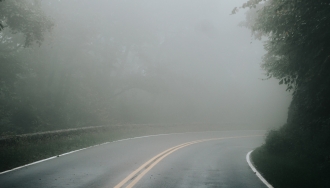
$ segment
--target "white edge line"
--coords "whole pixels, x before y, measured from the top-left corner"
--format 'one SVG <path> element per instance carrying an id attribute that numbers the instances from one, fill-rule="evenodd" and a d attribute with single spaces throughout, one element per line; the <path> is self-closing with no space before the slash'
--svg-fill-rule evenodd
<path id="1" fill-rule="evenodd" d="M 0 175 L 14 171 L 20 169 L 33 165 L 43 162 L 63 156 L 74 153 L 80 151 L 90 148 L 99 146 L 104 145 L 111 143 L 119 142 L 124 141 L 135 139 L 160 136 L 178 134 L 196 133 L 200 133 L 198 132 L 186 132 L 182 133 L 175 133 L 163 134 L 149 135 L 145 136 L 137 137 L 130 138 L 117 140 L 103 143 L 87 147 L 81 149 L 75 150 L 65 153 L 55 156 L 44 159 L 34 162 L 21 166 L 8 170 L 1 172 L 0 171 Z M 201 131 L 204 132 L 223 132 L 236 131 L 234 130 L 231 130 L 227 131 Z M 266 131 L 264 130 L 238 130 L 241 131 Z"/>
<path id="2" fill-rule="evenodd" d="M 104 145 L 111 143 L 119 142 L 128 140 L 144 138 L 149 137 L 161 136 L 165 135 L 178 134 L 186 134 L 184 133 L 169 133 L 171 134 L 166 134 L 150 135 L 138 137 L 136 137 L 124 139 L 112 141 L 99 144 L 87 147 L 76 150 L 75 150 L 65 153 L 55 156 L 44 159 L 31 163 L 21 166 L 8 170 L 1 172 L 0 171 L 0 175 L 14 171 L 20 169 L 43 162 L 63 156 L 74 153 L 80 151 L 90 148 L 99 146 Z M 189 133 L 191 132 L 186 132 Z"/>
<path id="3" fill-rule="evenodd" d="M 253 165 L 250 159 L 250 155 L 253 151 L 253 150 L 249 152 L 248 152 L 246 156 L 246 158 L 247 162 L 252 170 L 261 181 L 269 188 L 275 188 L 270 184 L 269 184 L 267 180 L 263 178 L 263 177 L 257 170 Z"/>

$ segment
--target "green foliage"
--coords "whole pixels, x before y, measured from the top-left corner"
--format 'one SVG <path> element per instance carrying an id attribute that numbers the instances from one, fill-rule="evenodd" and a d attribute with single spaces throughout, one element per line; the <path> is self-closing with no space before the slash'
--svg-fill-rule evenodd
<path id="1" fill-rule="evenodd" d="M 329 25 L 330 14 L 328 10 L 329 6 L 327 1 L 321 0 L 316 1 L 300 0 L 292 1 L 286 0 L 269 0 L 260 5 L 261 0 L 251 0 L 242 6 L 242 8 L 249 7 L 257 7 L 257 9 L 251 9 L 247 15 L 247 20 L 243 25 L 248 27 L 253 31 L 254 35 L 262 35 L 268 37 L 264 48 L 268 51 L 264 58 L 262 67 L 267 71 L 267 75 L 281 80 L 280 84 L 284 83 L 288 86 L 288 90 L 296 89 L 300 86 L 321 78 L 320 72 L 325 72 L 324 68 L 329 64 L 328 60 L 329 40 L 330 42 L 329 33 L 330 23 Z M 254 16 L 253 20 L 250 16 Z"/>
<path id="2" fill-rule="evenodd" d="M 274 187 L 288 188 L 297 187 L 307 188 L 314 187 L 329 187 L 330 183 L 329 178 L 329 168 L 325 168 L 321 169 L 319 164 L 317 164 L 309 158 L 301 158 L 297 157 L 297 153 L 292 150 L 285 154 L 281 153 L 274 154 L 265 148 L 265 145 L 254 150 L 251 155 L 252 160 L 258 171 L 262 173 L 263 177 Z"/>
<path id="3" fill-rule="evenodd" d="M 283 153 L 287 153 L 289 151 L 293 149 L 293 141 L 292 136 L 291 138 L 289 134 L 288 136 L 284 130 L 283 132 L 283 127 L 279 130 L 273 130 L 269 132 L 266 138 L 265 142 L 265 146 L 268 151 L 273 154 Z"/>
<path id="4" fill-rule="evenodd" d="M 272 131 L 267 136 L 265 145 L 255 155 L 257 164 L 261 166 L 261 170 L 273 181 L 275 186 L 282 187 L 301 187 L 300 185 L 311 187 L 319 186 L 324 187 L 330 186 L 327 180 L 329 172 L 329 161 L 325 159 L 329 158 L 330 138 L 329 132 L 330 128 L 330 54 L 330 21 L 329 2 L 325 0 L 268 0 L 262 4 L 260 0 L 251 0 L 241 8 L 249 7 L 250 9 L 247 14 L 247 21 L 241 24 L 251 29 L 254 36 L 260 39 L 267 39 L 264 46 L 267 52 L 263 58 L 262 68 L 265 70 L 268 77 L 274 77 L 280 80 L 278 84 L 283 84 L 287 85 L 287 90 L 293 90 L 293 99 L 290 106 L 288 116 L 288 122 L 280 130 Z M 285 176 L 293 176 L 303 170 L 305 174 L 300 176 L 311 180 L 310 185 L 301 178 L 295 176 L 297 180 L 290 179 L 283 181 L 283 173 L 279 172 L 280 168 L 289 170 Z M 311 171 L 322 179 L 318 180 L 307 172 Z M 266 168 L 264 163 L 271 164 Z M 295 158 L 298 162 L 293 162 Z"/>
<path id="5" fill-rule="evenodd" d="M 91 1 L 85 1 L 78 3 L 71 1 L 58 1 L 6 0 L 0 2 L 0 20 L 4 27 L 0 31 L 0 103 L 4 104 L 0 108 L 0 135 L 15 134 L 98 125 L 104 125 L 124 123 L 158 123 L 166 120 L 174 122 L 183 119 L 176 114 L 183 111 L 198 114 L 188 107 L 181 107 L 183 99 L 187 103 L 193 103 L 192 99 L 186 96 L 197 95 L 196 88 L 197 83 L 180 75 L 167 67 L 168 62 L 164 63 L 160 59 L 167 54 L 162 54 L 168 43 L 178 40 L 172 34 L 163 41 L 163 46 L 159 44 L 159 29 L 153 24 L 142 23 L 145 18 L 134 18 L 134 21 L 114 16 L 105 19 L 103 13 L 98 10 L 91 10 L 89 4 L 96 5 Z M 118 1 L 118 6 L 127 7 L 126 3 Z M 113 8 L 114 14 L 122 15 Z M 70 7 L 75 7 L 75 11 L 71 11 Z M 90 10 L 94 14 L 87 14 Z M 137 13 L 136 16 L 144 16 Z"/>
<path id="6" fill-rule="evenodd" d="M 32 1 L 28 0 L 8 0 L 4 1 L 0 1 L 0 33 L 4 28 L 8 27 L 12 33 L 23 33 L 25 37 L 25 47 L 32 45 L 34 41 L 40 45 L 44 38 L 44 33 L 51 30 L 53 24 L 50 20 L 44 13 L 41 8 L 40 4 L 40 0 L 36 0 Z"/>
<path id="7" fill-rule="evenodd" d="M 330 110 L 330 101 L 329 97 L 330 91 L 330 78 L 329 74 L 330 70 L 330 61 L 329 57 L 330 45 L 330 20 L 329 3 L 325 0 L 318 0 L 314 1 L 304 0 L 269 0 L 265 2 L 252 0 L 242 6 L 242 8 L 248 7 L 252 9 L 247 14 L 247 20 L 243 25 L 251 29 L 254 35 L 258 38 L 262 36 L 266 37 L 265 48 L 267 52 L 264 57 L 262 67 L 266 72 L 267 76 L 279 79 L 279 84 L 283 84 L 287 85 L 287 90 L 293 90 L 293 99 L 289 111 L 288 126 L 295 130 L 290 133 L 294 134 L 305 134 L 304 139 L 309 139 L 306 137 L 317 137 L 316 135 L 324 133 L 323 131 L 329 126 Z M 271 133 L 270 136 L 276 136 Z"/>
<path id="8" fill-rule="evenodd" d="M 12 0 L 8 1 L 0 1 L 0 135 L 30 131 L 36 124 L 38 117 L 34 112 L 33 107 L 30 103 L 19 91 L 21 85 L 25 82 L 27 77 L 32 73 L 31 67 L 20 57 L 21 51 L 24 51 L 23 47 L 28 47 L 33 45 L 33 43 L 41 44 L 44 39 L 45 32 L 51 30 L 53 24 L 50 20 L 44 13 L 41 8 L 40 1 L 29 1 Z"/>

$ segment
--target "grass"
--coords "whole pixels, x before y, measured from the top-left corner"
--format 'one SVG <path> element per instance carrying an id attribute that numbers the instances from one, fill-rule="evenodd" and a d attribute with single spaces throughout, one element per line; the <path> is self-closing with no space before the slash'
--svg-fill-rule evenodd
<path id="1" fill-rule="evenodd" d="M 130 127 L 122 127 L 124 128 L 108 129 L 110 130 L 88 133 L 82 133 L 77 135 L 73 135 L 62 137 L 36 141 L 31 141 L 21 142 L 14 144 L 1 146 L 0 151 L 0 172 L 14 168 L 23 165 L 36 161 L 54 156 L 65 153 L 70 151 L 79 149 L 111 141 L 128 138 L 152 134 L 162 133 L 166 132 L 158 128 L 142 127 L 138 127 L 134 128 Z"/>
<path id="2" fill-rule="evenodd" d="M 0 172 L 50 157 L 58 155 L 71 151 L 99 144 L 106 142 L 135 137 L 147 135 L 178 132 L 200 131 L 223 130 L 226 128 L 221 128 L 194 126 L 180 126 L 176 125 L 170 126 L 163 126 L 145 125 L 141 126 L 137 125 L 129 125 L 127 126 L 121 126 L 96 132 L 82 133 L 74 135 L 57 137 L 48 139 L 25 141 L 19 141 L 18 143 L 6 145 L 1 145 L 0 150 Z"/>
<path id="3" fill-rule="evenodd" d="M 329 171 L 324 168 L 324 163 L 318 162 L 314 160 L 307 158 L 302 157 L 298 158 L 296 157 L 297 155 L 292 151 L 288 153 L 280 155 L 280 154 L 277 155 L 269 153 L 264 146 L 258 148 L 252 152 L 251 157 L 254 164 L 258 170 L 264 177 L 269 183 L 275 187 L 284 188 L 291 188 L 298 187 L 302 188 L 321 187 L 330 187 L 329 176 Z"/>
<path id="4" fill-rule="evenodd" d="M 81 133 L 73 135 L 54 137 L 38 140 L 18 141 L 17 143 L 5 145 L 0 145 L 0 172 L 4 171 L 40 160 L 75 150 L 103 143 L 122 139 L 155 134 L 177 133 L 184 132 L 211 131 L 237 130 L 241 127 L 226 126 L 222 127 L 213 125 L 210 126 L 206 125 L 203 126 L 199 125 L 177 125 L 165 125 L 161 126 L 157 125 L 129 125 L 119 126 L 95 132 Z"/>

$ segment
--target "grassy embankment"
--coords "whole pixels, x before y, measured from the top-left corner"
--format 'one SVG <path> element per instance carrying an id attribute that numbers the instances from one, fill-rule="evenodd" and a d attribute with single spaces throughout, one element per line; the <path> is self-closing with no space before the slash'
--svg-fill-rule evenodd
<path id="1" fill-rule="evenodd" d="M 0 143 L 0 172 L 43 159 L 65 153 L 71 151 L 111 141 L 147 135 L 179 132 L 223 130 L 236 129 L 235 127 L 221 127 L 193 125 L 151 125 L 125 125 L 121 126 L 117 126 L 90 132 L 81 132 L 72 134 L 53 136 L 49 138 L 20 140 L 13 143 L 6 144 Z"/>
<path id="2" fill-rule="evenodd" d="M 163 127 L 140 126 L 118 126 L 113 128 L 105 129 L 101 129 L 96 131 L 79 133 L 75 134 L 71 134 L 63 136 L 60 134 L 58 136 L 47 138 L 37 139 L 23 140 L 25 141 L 20 140 L 14 143 L 5 144 L 1 145 L 0 152 L 0 172 L 10 169 L 39 160 L 58 155 L 71 151 L 111 141 L 128 138 L 152 134 L 163 133 L 167 131 L 161 129 Z"/>
<path id="3" fill-rule="evenodd" d="M 273 154 L 268 151 L 265 146 L 261 146 L 252 152 L 251 157 L 253 162 L 257 169 L 264 177 L 268 182 L 276 188 L 291 188 L 298 187 L 302 188 L 321 187 L 330 187 L 329 174 L 329 162 L 325 162 L 316 158 L 310 157 L 300 156 L 294 151 L 287 152 L 284 154 Z"/>

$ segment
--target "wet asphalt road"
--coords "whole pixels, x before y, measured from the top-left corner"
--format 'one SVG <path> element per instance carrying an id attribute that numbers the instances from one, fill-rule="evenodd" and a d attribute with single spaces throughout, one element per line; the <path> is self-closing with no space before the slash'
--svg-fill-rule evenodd
<path id="1" fill-rule="evenodd" d="M 220 187 L 224 188 L 229 187 L 237 188 L 250 187 L 254 188 L 265 187 L 262 182 L 258 179 L 249 167 L 245 158 L 248 152 L 262 144 L 264 137 L 255 135 L 263 135 L 265 131 L 223 131 L 221 132 L 206 132 L 174 134 L 145 137 L 114 142 L 73 153 L 7 173 L 0 175 L 0 188 L 12 188 L 16 187 L 29 188 L 39 187 L 43 188 L 68 187 L 96 187 L 114 187 L 144 163 L 158 154 L 170 148 L 184 143 L 203 139 L 233 137 L 238 138 L 232 138 L 208 141 L 192 144 L 177 150 L 165 157 L 154 165 L 134 186 L 138 188 L 153 187 L 177 187 L 182 188 L 199 187 Z M 127 181 L 126 186 L 135 179 Z M 239 137 L 241 136 L 252 136 L 250 137 Z"/>

